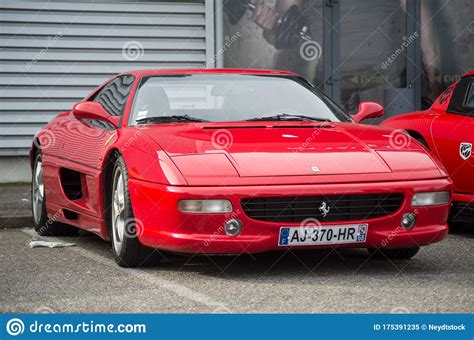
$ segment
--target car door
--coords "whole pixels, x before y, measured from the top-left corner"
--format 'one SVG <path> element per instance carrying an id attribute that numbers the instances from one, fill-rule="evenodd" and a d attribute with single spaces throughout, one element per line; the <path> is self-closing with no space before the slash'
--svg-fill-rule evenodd
<path id="1" fill-rule="evenodd" d="M 440 115 L 433 121 L 432 128 L 432 136 L 435 137 L 436 147 L 435 151 L 448 171 L 454 183 L 454 191 L 460 193 L 474 193 L 474 179 L 473 181 L 474 170 L 474 77 L 470 76 L 460 80 L 453 92 L 446 113 Z"/>
<path id="2" fill-rule="evenodd" d="M 58 152 L 58 156 L 79 164 L 94 168 L 98 168 L 101 163 L 101 158 L 106 147 L 105 143 L 115 129 L 112 125 L 104 121 L 85 119 L 78 119 L 70 114 L 70 119 L 65 122 L 66 135 L 62 145 L 59 146 Z M 124 108 L 130 92 L 134 77 L 130 75 L 126 75 L 113 79 L 102 88 L 94 97 L 89 99 L 100 103 L 111 116 L 116 116 L 120 117 L 123 113 Z"/>
<path id="3" fill-rule="evenodd" d="M 58 145 L 57 154 L 58 172 L 57 176 L 67 200 L 63 200 L 60 205 L 65 206 L 76 212 L 96 216 L 100 215 L 99 209 L 100 205 L 98 192 L 100 187 L 100 168 L 106 147 L 117 131 L 115 127 L 108 122 L 88 119 L 78 119 L 71 114 L 61 124 L 57 130 L 62 136 L 58 139 L 62 142 Z M 118 117 L 122 116 L 134 79 L 133 75 L 125 75 L 113 79 L 108 83 L 94 96 L 87 100 L 99 102 L 110 115 Z"/>

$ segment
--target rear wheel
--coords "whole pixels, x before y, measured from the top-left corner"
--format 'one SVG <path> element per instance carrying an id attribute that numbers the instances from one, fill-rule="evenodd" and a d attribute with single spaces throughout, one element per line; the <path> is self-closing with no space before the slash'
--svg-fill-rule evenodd
<path id="1" fill-rule="evenodd" d="M 430 150 L 430 148 L 428 144 L 424 138 L 420 135 L 416 134 L 410 134 L 412 137 L 413 138 L 425 147 L 425 149 Z"/>
<path id="2" fill-rule="evenodd" d="M 410 247 L 408 248 L 385 249 L 381 249 L 369 248 L 367 249 L 370 255 L 376 258 L 400 259 L 406 259 L 411 258 L 417 254 L 420 248 L 421 247 Z"/>
<path id="3" fill-rule="evenodd" d="M 34 164 L 32 174 L 31 198 L 33 215 L 34 225 L 35 231 L 41 236 L 72 236 L 77 233 L 78 229 L 72 226 L 55 221 L 54 218 L 48 218 L 46 207 L 45 190 L 43 171 L 42 153 L 38 151 L 35 156 Z"/>
<path id="4" fill-rule="evenodd" d="M 145 264 L 151 257 L 153 250 L 144 246 L 139 242 L 138 237 L 139 233 L 143 231 L 143 224 L 134 218 L 128 188 L 128 174 L 125 162 L 120 155 L 115 162 L 113 175 L 112 188 L 110 193 L 111 201 L 111 240 L 114 257 L 118 265 L 125 267 L 139 267 Z"/>

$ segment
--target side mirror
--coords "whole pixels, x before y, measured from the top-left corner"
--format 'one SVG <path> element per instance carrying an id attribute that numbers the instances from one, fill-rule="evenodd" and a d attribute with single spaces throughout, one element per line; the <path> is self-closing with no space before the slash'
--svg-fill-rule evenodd
<path id="1" fill-rule="evenodd" d="M 367 119 L 376 118 L 382 117 L 384 113 L 384 108 L 380 104 L 373 102 L 363 102 L 359 104 L 359 112 L 352 116 L 353 120 L 357 123 Z"/>
<path id="2" fill-rule="evenodd" d="M 118 122 L 119 124 L 120 117 L 116 117 L 112 116 L 108 113 L 105 110 L 101 104 L 97 102 L 79 102 L 72 108 L 72 112 L 74 116 L 78 119 L 90 119 L 97 120 L 106 121 L 113 125 L 113 126 L 118 127 Z"/>

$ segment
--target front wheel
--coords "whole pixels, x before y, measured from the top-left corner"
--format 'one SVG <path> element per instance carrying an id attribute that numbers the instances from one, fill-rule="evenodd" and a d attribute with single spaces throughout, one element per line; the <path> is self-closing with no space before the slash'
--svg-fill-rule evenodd
<path id="1" fill-rule="evenodd" d="M 138 240 L 138 236 L 143 230 L 143 226 L 140 221 L 134 218 L 132 208 L 128 187 L 128 174 L 125 162 L 123 158 L 119 156 L 115 163 L 113 175 L 112 188 L 110 193 L 111 201 L 111 240 L 114 257 L 118 265 L 124 267 L 139 267 L 145 264 L 151 257 L 153 250 L 142 245 Z"/>
<path id="2" fill-rule="evenodd" d="M 385 249 L 381 249 L 369 248 L 367 249 L 370 255 L 376 258 L 400 259 L 406 259 L 411 258 L 417 254 L 420 248 L 421 247 L 410 247 L 408 248 Z"/>

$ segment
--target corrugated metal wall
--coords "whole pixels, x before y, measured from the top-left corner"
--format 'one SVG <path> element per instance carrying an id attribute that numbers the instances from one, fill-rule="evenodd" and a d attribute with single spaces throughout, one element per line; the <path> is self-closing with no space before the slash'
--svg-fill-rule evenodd
<path id="1" fill-rule="evenodd" d="M 213 0 L 178 2 L 103 2 L 32 2 L 1 0 L 0 5 L 0 33 L 1 37 L 0 56 L 0 155 L 26 155 L 33 134 L 59 112 L 65 111 L 113 74 L 134 69 L 200 67 L 213 60 L 214 46 Z"/>

